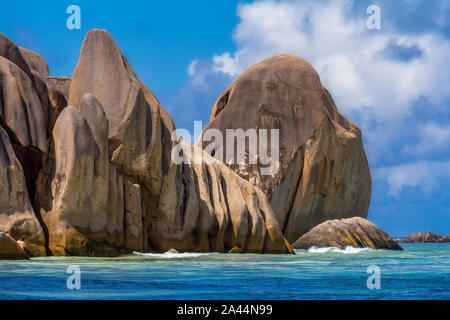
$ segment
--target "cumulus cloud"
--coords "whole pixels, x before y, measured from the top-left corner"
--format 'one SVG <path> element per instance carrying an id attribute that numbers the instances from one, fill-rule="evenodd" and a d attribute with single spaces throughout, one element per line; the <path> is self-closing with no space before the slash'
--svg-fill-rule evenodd
<path id="1" fill-rule="evenodd" d="M 432 191 L 438 186 L 441 181 L 450 179 L 450 161 L 419 161 L 397 166 L 385 167 L 375 170 L 374 173 L 375 178 L 385 180 L 389 186 L 389 195 L 398 195 L 400 191 L 403 187 L 420 187 L 423 191 L 428 193 Z"/>
<path id="2" fill-rule="evenodd" d="M 277 1 L 263 0 L 239 5 L 237 11 L 240 21 L 232 35 L 237 47 L 234 52 L 221 52 L 211 58 L 211 70 L 204 69 L 197 71 L 192 68 L 191 81 L 199 85 L 205 76 L 212 78 L 224 75 L 232 80 L 253 64 L 276 54 L 287 53 L 302 57 L 309 61 L 317 71 L 323 84 L 329 89 L 340 111 L 361 126 L 369 158 L 372 168 L 379 168 L 389 164 L 416 160 L 416 166 L 424 172 L 435 172 L 433 162 L 418 162 L 427 159 L 427 153 L 443 152 L 450 141 L 449 127 L 437 125 L 435 119 L 424 121 L 414 108 L 419 101 L 426 103 L 429 109 L 435 108 L 450 115 L 450 109 L 442 106 L 450 103 L 450 74 L 446 68 L 450 54 L 450 39 L 435 31 L 411 32 L 402 32 L 395 28 L 391 16 L 385 15 L 382 7 L 382 30 L 368 30 L 366 26 L 368 16 L 360 1 L 331 1 L 295 0 Z M 401 179 L 412 165 L 398 166 L 393 178 L 388 176 L 392 194 L 397 192 L 404 186 L 416 184 L 423 187 L 431 186 L 432 182 L 418 183 L 417 175 Z M 419 4 L 404 0 L 402 6 L 409 12 L 422 11 L 416 8 Z M 444 26 L 448 23 L 446 15 L 439 15 L 439 23 Z M 443 0 L 437 7 L 448 13 L 448 7 Z M 381 172 L 395 169 L 390 167 Z M 437 10 L 435 4 L 430 10 Z M 399 18 L 403 19 L 402 14 L 398 13 Z"/>
<path id="3" fill-rule="evenodd" d="M 436 34 L 405 35 L 392 30 L 368 30 L 366 26 L 367 15 L 350 14 L 353 7 L 353 1 L 327 1 L 323 2 L 311 1 L 258 1 L 250 4 L 242 4 L 238 6 L 237 14 L 241 20 L 234 31 L 233 38 L 237 45 L 237 51 L 218 54 L 213 57 L 213 71 L 236 77 L 254 63 L 279 53 L 288 53 L 300 56 L 309 61 L 318 72 L 324 85 L 330 90 L 338 106 L 343 113 L 358 120 L 366 139 L 369 153 L 374 160 L 380 159 L 387 146 L 400 139 L 408 124 L 405 120 L 410 116 L 413 103 L 424 96 L 431 104 L 438 104 L 450 98 L 450 75 L 444 67 L 450 55 L 450 41 Z"/>

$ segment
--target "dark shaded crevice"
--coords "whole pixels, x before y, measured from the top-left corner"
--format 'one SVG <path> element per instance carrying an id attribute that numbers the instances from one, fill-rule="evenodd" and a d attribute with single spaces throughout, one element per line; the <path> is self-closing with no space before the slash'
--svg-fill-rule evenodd
<path id="1" fill-rule="evenodd" d="M 15 142 L 11 143 L 15 154 L 22 167 L 28 193 L 28 196 L 33 208 L 34 214 L 40 225 L 43 231 L 45 239 L 45 249 L 48 256 L 53 255 L 49 247 L 49 234 L 48 229 L 40 213 L 40 208 L 39 201 L 36 201 L 36 196 L 37 182 L 40 172 L 42 168 L 42 153 L 34 148 L 29 147 L 25 147 Z"/>
<path id="2" fill-rule="evenodd" d="M 220 186 L 223 192 L 223 196 L 224 196 L 223 200 L 226 206 L 226 214 L 228 218 L 228 221 L 223 239 L 224 251 L 225 252 L 229 252 L 235 245 L 235 243 L 233 225 L 232 219 L 228 202 L 227 189 L 226 182 L 223 176 L 221 174 L 220 177 Z"/>
<path id="3" fill-rule="evenodd" d="M 286 218 L 282 227 L 282 234 L 285 235 L 288 225 L 288 223 L 292 214 L 292 211 L 296 201 L 298 191 L 301 185 L 303 176 L 303 172 L 305 157 L 303 147 L 298 150 L 296 155 L 295 158 L 301 156 L 303 157 L 302 164 L 299 171 L 299 176 L 295 189 L 293 193 L 294 195 L 291 202 L 287 213 Z"/>
<path id="4" fill-rule="evenodd" d="M 230 91 L 228 91 L 222 95 L 217 102 L 216 107 L 216 111 L 214 115 L 214 117 L 218 117 L 216 116 L 224 109 L 227 104 L 229 100 Z"/>
<path id="5" fill-rule="evenodd" d="M 206 206 L 205 202 L 201 199 L 200 194 L 199 186 L 198 177 L 195 171 L 193 169 L 192 171 L 192 177 L 193 185 L 195 189 L 195 191 L 194 195 L 198 204 L 198 212 L 195 226 L 196 226 L 193 231 L 194 243 L 197 248 L 201 243 L 201 241 L 204 234 L 202 227 L 202 221 L 204 221 L 202 206 Z M 208 234 L 205 235 L 208 236 Z"/>
<path id="6" fill-rule="evenodd" d="M 247 230 L 247 234 L 245 242 L 243 248 L 241 248 L 243 253 L 245 253 L 248 248 L 251 241 L 252 236 L 252 227 L 253 222 L 252 217 L 249 211 L 248 206 L 247 208 L 247 226 L 248 226 Z"/>
<path id="7" fill-rule="evenodd" d="M 185 171 L 186 165 L 182 163 L 181 168 L 182 192 L 182 196 L 180 210 L 180 219 L 181 227 L 185 226 L 184 225 L 184 220 L 187 206 L 188 196 L 188 189 L 185 175 L 187 174 L 187 171 Z"/>
<path id="8" fill-rule="evenodd" d="M 33 205 L 34 213 L 43 231 L 45 239 L 44 248 L 45 246 L 46 255 L 49 256 L 53 256 L 53 254 L 49 246 L 49 232 L 47 227 L 39 211 L 39 208 L 35 207 L 34 203 Z"/>

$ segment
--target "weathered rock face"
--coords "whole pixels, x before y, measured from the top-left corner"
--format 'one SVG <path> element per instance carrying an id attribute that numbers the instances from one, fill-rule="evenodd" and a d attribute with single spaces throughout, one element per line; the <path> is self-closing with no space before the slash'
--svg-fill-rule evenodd
<path id="1" fill-rule="evenodd" d="M 241 252 L 268 253 L 285 253 L 292 252 L 288 243 L 286 243 L 276 218 L 264 193 L 258 188 L 238 176 L 224 164 L 215 160 L 198 148 L 181 142 L 185 164 L 171 166 L 161 195 L 158 218 L 152 221 L 149 236 L 151 245 L 159 251 L 165 251 L 171 248 L 178 248 L 188 251 L 204 251 L 227 252 L 233 248 Z M 195 154 L 203 156 L 202 164 L 193 164 L 192 158 Z"/>
<path id="2" fill-rule="evenodd" d="M 24 236 L 27 240 L 27 249 L 31 255 L 45 255 L 45 239 L 43 231 L 34 213 L 28 197 L 28 193 L 22 167 L 15 154 L 5 130 L 0 125 L 0 230 L 7 233 L 16 239 Z"/>
<path id="3" fill-rule="evenodd" d="M 144 251 L 165 251 L 172 248 L 181 251 L 226 251 L 238 246 L 242 252 L 259 252 L 287 253 L 289 249 L 266 197 L 260 190 L 238 176 L 226 166 L 209 158 L 198 164 L 192 164 L 189 158 L 194 147 L 181 143 L 186 163 L 176 165 L 171 160 L 173 122 L 152 93 L 136 76 L 112 38 L 105 30 L 90 31 L 83 44 L 79 63 L 72 79 L 68 100 L 73 107 L 64 108 L 58 118 L 53 129 L 49 155 L 38 180 L 37 203 L 49 232 L 49 247 L 54 255 L 115 255 L 129 250 Z"/>
<path id="4" fill-rule="evenodd" d="M 52 88 L 62 94 L 65 98 L 67 100 L 69 93 L 72 79 L 69 77 L 61 77 L 47 76 L 45 81 L 48 87 Z"/>
<path id="5" fill-rule="evenodd" d="M 72 80 L 68 103 L 78 109 L 82 97 L 86 93 L 91 93 L 99 100 L 103 107 L 109 122 L 109 133 L 111 161 L 125 174 L 141 181 L 149 190 L 152 194 L 159 195 L 164 177 L 170 162 L 170 152 L 172 145 L 170 138 L 170 133 L 174 128 L 173 122 L 151 91 L 141 83 L 134 73 L 131 67 L 110 35 L 102 30 L 92 30 L 86 37 L 81 50 L 80 58 Z"/>
<path id="6" fill-rule="evenodd" d="M 441 242 L 445 243 L 450 242 L 450 235 L 448 235 L 446 236 L 441 238 L 440 241 Z"/>
<path id="7" fill-rule="evenodd" d="M 38 54 L 25 48 L 19 48 L 20 52 L 25 60 L 32 71 L 34 71 L 43 76 L 49 76 L 49 69 L 47 64 L 43 58 Z"/>
<path id="8" fill-rule="evenodd" d="M 44 115 L 39 97 L 32 82 L 26 73 L 21 70 L 18 66 L 5 58 L 0 56 L 0 78 L 1 82 L 0 87 L 0 118 L 5 127 L 9 132 L 14 141 L 25 147 L 29 147 L 34 148 L 44 153 L 47 152 L 47 143 L 46 124 Z"/>
<path id="9" fill-rule="evenodd" d="M 396 242 L 389 237 L 389 235 L 370 222 L 360 217 L 353 217 L 355 218 L 329 220 L 320 224 L 299 238 L 292 246 L 296 249 L 308 249 L 312 247 L 335 247 L 343 249 L 349 246 L 360 248 L 403 250 Z"/>
<path id="10" fill-rule="evenodd" d="M 261 175 L 261 169 L 268 167 L 260 162 L 256 164 L 249 164 L 250 153 L 248 142 L 245 147 L 247 164 L 237 164 L 236 157 L 225 160 L 235 172 L 258 187 L 267 194 L 285 236 L 289 242 L 294 242 L 303 234 L 322 222 L 334 218 L 363 217 L 367 216 L 371 192 L 371 180 L 368 164 L 363 147 L 360 129 L 354 124 L 339 113 L 328 91 L 323 87 L 315 70 L 303 59 L 288 55 L 277 55 L 251 67 L 233 82 L 217 100 L 212 111 L 211 120 L 204 130 L 217 129 L 225 136 L 227 129 L 241 129 L 245 131 L 249 129 L 279 129 L 279 167 L 274 175 Z M 272 150 L 273 144 L 269 137 L 268 150 Z M 264 151 L 256 156 L 259 160 L 264 155 Z M 202 144 L 204 148 L 211 143 L 207 141 Z"/>
<path id="11" fill-rule="evenodd" d="M 23 250 L 14 238 L 13 238 L 8 234 L 4 232 L 0 231 L 0 260 L 10 260 L 27 259 L 27 257 Z"/>
<path id="12" fill-rule="evenodd" d="M 28 77 L 32 78 L 32 75 L 30 67 L 23 56 L 20 50 L 12 41 L 2 34 L 0 34 L 0 56 L 5 58 L 10 61 L 22 70 Z"/>
<path id="13" fill-rule="evenodd" d="M 409 243 L 428 242 L 440 242 L 441 238 L 442 238 L 440 235 L 429 232 L 419 232 L 417 233 L 411 234 L 411 235 L 400 240 L 398 242 L 405 243 Z"/>
<path id="14" fill-rule="evenodd" d="M 114 172 L 112 180 L 109 173 L 113 170 L 109 162 L 107 146 L 108 126 L 108 121 L 98 100 L 90 94 L 86 94 L 81 102 L 79 111 L 72 107 L 68 107 L 63 110 L 57 121 L 53 130 L 54 152 L 54 159 L 48 160 L 55 163 L 48 166 L 42 173 L 41 177 L 51 177 L 51 202 L 46 204 L 42 200 L 41 214 L 49 231 L 49 247 L 53 254 L 60 255 L 117 255 L 121 246 L 122 222 L 120 215 L 123 215 L 123 205 L 116 208 L 117 200 L 118 196 L 123 198 L 123 193 L 118 193 L 117 183 L 122 183 L 122 179 L 118 180 Z M 48 191 L 48 186 L 46 190 L 39 190 L 40 197 Z M 118 220 L 120 224 L 120 230 L 116 230 Z M 107 241 L 109 246 L 105 245 Z"/>

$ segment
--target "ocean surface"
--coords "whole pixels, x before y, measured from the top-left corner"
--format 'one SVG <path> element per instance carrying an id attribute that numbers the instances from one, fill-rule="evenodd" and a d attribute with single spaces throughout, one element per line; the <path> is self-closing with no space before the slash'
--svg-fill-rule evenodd
<path id="1" fill-rule="evenodd" d="M 0 261 L 0 299 L 450 299 L 450 243 L 431 244 L 402 244 L 404 251 L 394 251 L 348 248 L 344 250 L 333 248 L 313 248 L 307 251 L 298 249 L 294 255 L 217 254 L 178 253 L 172 250 L 163 254 L 136 254 L 115 258 L 93 258 L 59 257 L 36 258 L 29 261 Z M 367 272 L 369 266 L 378 266 L 380 273 L 380 289 L 368 289 L 367 279 L 375 274 Z M 67 273 L 69 266 L 80 270 L 80 289 L 68 289 L 67 282 L 72 273 Z M 76 283 L 71 277 L 70 284 Z"/>

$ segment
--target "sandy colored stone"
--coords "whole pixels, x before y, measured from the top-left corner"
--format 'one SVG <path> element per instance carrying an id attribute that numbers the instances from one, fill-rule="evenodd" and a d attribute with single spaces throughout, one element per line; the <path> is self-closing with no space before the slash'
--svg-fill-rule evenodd
<path id="1" fill-rule="evenodd" d="M 16 241 L 14 238 L 13 238 L 8 234 L 4 232 L 0 231 L 0 260 L 10 260 L 27 259 L 27 257 L 22 248 Z"/>
<path id="2" fill-rule="evenodd" d="M 33 77 L 29 66 L 26 60 L 23 56 L 19 48 L 7 37 L 0 33 L 0 57 L 3 57 L 10 61 L 14 64 L 18 66 L 29 78 Z"/>
<path id="3" fill-rule="evenodd" d="M 0 231 L 6 232 L 15 238 L 25 237 L 28 251 L 32 256 L 41 255 L 45 255 L 45 239 L 43 231 L 39 222 L 35 215 L 29 199 L 22 167 L 15 154 L 5 130 L 0 125 Z"/>
<path id="4" fill-rule="evenodd" d="M 124 215 L 124 235 L 126 248 L 136 251 L 142 252 L 146 251 L 147 240 L 144 236 L 144 223 L 143 219 L 144 215 L 142 206 L 143 202 L 141 198 L 141 189 L 139 185 L 127 180 L 124 183 L 124 206 L 125 210 Z"/>
<path id="5" fill-rule="evenodd" d="M 450 235 L 446 235 L 448 236 L 442 237 L 440 238 L 440 242 L 441 242 L 445 243 L 450 242 Z"/>
<path id="6" fill-rule="evenodd" d="M 90 201 L 90 209 L 92 213 L 90 224 L 91 231 L 96 232 L 105 230 L 107 222 L 109 194 L 110 168 L 108 145 L 109 124 L 102 106 L 95 96 L 88 93 L 83 96 L 79 108 L 80 113 L 84 116 L 88 124 L 94 143 L 94 159 L 92 195 Z"/>
<path id="7" fill-rule="evenodd" d="M 45 78 L 48 74 L 48 65 L 40 55 L 24 48 L 18 48 L 13 42 L 0 33 L 0 57 L 3 57 L 15 65 L 27 75 L 30 81 L 25 84 L 26 90 L 24 90 L 22 84 L 16 88 L 20 91 L 22 96 L 26 96 L 25 103 L 27 105 L 29 99 L 33 100 L 35 98 L 30 96 L 30 89 L 36 93 L 41 105 L 40 108 L 33 107 L 34 111 L 39 113 L 28 114 L 31 121 L 42 121 L 41 114 L 43 115 L 44 121 L 47 121 L 49 114 L 49 100 Z M 13 74 L 17 81 L 22 82 L 23 76 L 17 77 Z M 51 130 L 47 130 L 47 136 L 50 136 Z M 38 146 L 32 145 L 33 149 Z M 41 149 L 44 153 L 46 150 Z M 46 127 L 46 123 L 42 124 Z M 37 138 L 33 136 L 32 138 Z"/>
<path id="8" fill-rule="evenodd" d="M 413 243 L 432 242 L 440 242 L 441 238 L 443 238 L 439 235 L 431 232 L 419 232 L 410 235 L 398 241 L 398 242 L 403 243 Z"/>
<path id="9" fill-rule="evenodd" d="M 225 160 L 235 172 L 261 189 L 268 197 L 286 238 L 291 243 L 315 226 L 329 219 L 359 216 L 363 218 L 367 216 L 371 192 L 371 178 L 359 127 L 341 115 L 338 111 L 329 93 L 322 85 L 318 75 L 308 62 L 300 58 L 289 55 L 277 55 L 252 66 L 234 81 L 218 98 L 213 108 L 210 122 L 204 129 L 219 129 L 225 137 L 226 129 L 279 129 L 280 155 L 278 171 L 272 175 L 263 175 L 259 169 L 269 167 L 260 163 L 252 165 L 248 161 L 249 149 L 246 143 L 247 160 L 245 165 L 236 163 L 236 158 L 232 159 L 234 163 Z M 203 149 L 211 142 L 203 142 Z M 272 150 L 270 141 L 267 149 Z"/>
<path id="10" fill-rule="evenodd" d="M 44 153 L 47 152 L 47 142 L 46 123 L 45 118 L 40 100 L 33 83 L 27 75 L 16 65 L 3 57 L 0 57 L 0 116 L 13 140 L 26 147 L 32 147 Z"/>
<path id="11" fill-rule="evenodd" d="M 44 77 L 49 76 L 49 69 L 47 64 L 45 60 L 37 53 L 29 50 L 25 48 L 19 48 L 19 50 L 23 57 L 27 63 L 30 69 L 38 73 L 42 76 Z"/>
<path id="12" fill-rule="evenodd" d="M 173 121 L 150 90 L 137 78 L 130 65 L 109 33 L 104 30 L 92 30 L 87 35 L 83 43 L 78 64 L 73 76 L 68 100 L 69 104 L 78 107 L 82 98 L 85 93 L 91 93 L 99 100 L 103 107 L 109 122 L 109 139 L 110 159 L 121 173 L 139 180 L 148 190 L 151 195 L 149 208 L 156 208 L 164 177 L 170 164 L 170 153 L 172 144 L 169 137 L 174 128 Z"/>
<path id="13" fill-rule="evenodd" d="M 69 77 L 64 77 L 48 76 L 44 79 L 46 83 L 49 88 L 52 88 L 60 93 L 64 96 L 67 101 L 68 98 L 72 79 Z"/>
<path id="14" fill-rule="evenodd" d="M 263 253 L 290 253 L 274 213 L 264 193 L 259 189 L 237 175 L 226 165 L 212 158 L 198 147 L 194 147 L 184 142 L 180 142 L 186 162 L 179 165 L 173 164 L 169 170 L 161 196 L 159 210 L 150 216 L 149 243 L 152 249 L 159 252 L 163 252 L 173 248 L 180 251 L 228 252 L 234 247 L 239 247 L 242 252 Z M 204 158 L 200 164 L 194 164 L 192 159 L 197 152 Z"/>
<path id="15" fill-rule="evenodd" d="M 49 164 L 45 166 L 40 176 L 39 193 L 41 200 L 39 201 L 41 214 L 49 231 L 49 246 L 53 255 L 113 255 L 113 243 L 107 243 L 108 238 L 107 231 L 109 202 L 110 166 L 107 149 L 108 123 L 101 106 L 97 100 L 92 95 L 86 95 L 80 106 L 81 112 L 70 106 L 64 109 L 56 121 L 53 131 L 53 158 L 48 159 Z M 45 202 L 45 197 L 51 201 Z M 119 212 L 123 214 L 123 209 Z"/>
<path id="16" fill-rule="evenodd" d="M 242 250 L 238 247 L 236 246 L 234 247 L 228 251 L 228 254 L 237 254 L 242 253 Z"/>
<path id="17" fill-rule="evenodd" d="M 320 224 L 299 238 L 292 246 L 294 249 L 308 249 L 312 247 L 326 248 L 327 247 L 335 247 L 344 249 L 348 246 L 359 248 L 386 249 L 397 250 L 403 250 L 396 242 L 389 237 L 389 235 L 367 220 L 360 217 L 355 217 L 340 220 L 336 219 L 327 221 Z"/>
<path id="18" fill-rule="evenodd" d="M 105 30 L 92 30 L 85 38 L 77 67 L 73 76 L 69 96 L 69 103 L 79 109 L 85 94 L 89 93 L 96 97 L 103 108 L 109 123 L 109 155 L 116 172 L 110 175 L 110 181 L 116 181 L 118 177 L 123 176 L 123 189 L 110 183 L 110 194 L 124 192 L 123 204 L 125 208 L 122 223 L 108 218 L 107 227 L 110 233 L 120 224 L 124 226 L 123 233 L 123 245 L 128 249 L 164 252 L 170 249 L 181 251 L 215 251 L 226 252 L 236 244 L 248 252 L 278 252 L 283 253 L 288 251 L 277 221 L 264 194 L 245 180 L 240 178 L 225 165 L 218 163 L 187 164 L 175 165 L 171 161 L 173 121 L 150 90 L 137 78 L 128 62 L 110 35 Z M 193 147 L 185 144 L 185 150 Z"/>

